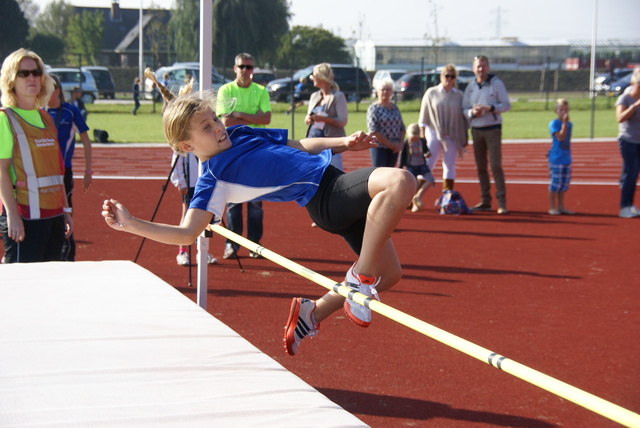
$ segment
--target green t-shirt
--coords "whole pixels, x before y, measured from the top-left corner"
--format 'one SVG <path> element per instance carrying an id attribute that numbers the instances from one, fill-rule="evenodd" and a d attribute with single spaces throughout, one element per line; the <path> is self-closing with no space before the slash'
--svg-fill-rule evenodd
<path id="1" fill-rule="evenodd" d="M 230 113 L 234 111 L 250 114 L 255 114 L 259 111 L 266 112 L 270 112 L 271 108 L 269 94 L 265 87 L 252 82 L 250 86 L 246 88 L 239 87 L 236 81 L 233 81 L 224 85 L 218 90 L 216 112 L 219 115 Z M 252 124 L 253 127 L 265 127 L 265 125 Z"/>
<path id="2" fill-rule="evenodd" d="M 13 132 L 8 118 L 4 112 L 0 111 L 0 159 L 10 159 L 13 155 Z M 12 108 L 12 110 L 30 124 L 37 127 L 44 128 L 45 126 L 39 113 L 38 109 L 29 110 L 25 110 L 17 108 Z"/>

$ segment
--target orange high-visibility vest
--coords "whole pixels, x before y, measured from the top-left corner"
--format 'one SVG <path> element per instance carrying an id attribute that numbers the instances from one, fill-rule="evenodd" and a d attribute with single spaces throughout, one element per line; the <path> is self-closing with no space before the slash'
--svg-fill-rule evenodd
<path id="1" fill-rule="evenodd" d="M 57 129 L 50 115 L 41 110 L 39 112 L 46 127 L 40 128 L 30 124 L 9 108 L 1 109 L 7 116 L 13 131 L 14 141 L 12 164 L 16 179 L 15 184 L 15 193 L 20 215 L 26 219 L 37 219 L 48 218 L 62 214 L 64 205 L 64 163 L 57 139 Z"/>

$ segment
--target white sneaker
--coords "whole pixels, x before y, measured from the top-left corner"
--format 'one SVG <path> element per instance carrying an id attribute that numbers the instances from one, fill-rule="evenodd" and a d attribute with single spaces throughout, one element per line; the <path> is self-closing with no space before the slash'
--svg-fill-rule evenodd
<path id="1" fill-rule="evenodd" d="M 317 334 L 320 324 L 315 322 L 313 314 L 316 308 L 315 302 L 304 298 L 294 298 L 291 303 L 290 314 L 284 329 L 284 346 L 287 353 L 292 356 L 296 354 L 300 343 L 307 336 L 311 337 Z"/>
<path id="2" fill-rule="evenodd" d="M 236 259 L 237 255 L 236 251 L 231 244 L 225 244 L 225 249 L 223 253 L 223 259 Z"/>
<path id="3" fill-rule="evenodd" d="M 176 257 L 177 264 L 181 266 L 188 266 L 189 264 L 189 258 L 187 252 L 181 251 Z"/>
<path id="4" fill-rule="evenodd" d="M 629 206 L 622 208 L 619 213 L 619 217 L 624 218 L 629 218 L 640 217 L 640 213 L 638 209 L 634 206 Z"/>
<path id="5" fill-rule="evenodd" d="M 208 254 L 207 257 L 207 262 L 209 265 L 216 264 L 218 263 L 218 259 L 214 257 L 210 254 Z"/>
<path id="6" fill-rule="evenodd" d="M 380 302 L 376 288 L 381 278 L 369 277 L 357 274 L 354 270 L 355 263 L 347 273 L 345 279 L 345 285 L 353 290 L 365 295 L 370 298 L 373 296 Z M 371 322 L 371 310 L 366 306 L 361 305 L 351 299 L 347 298 L 344 304 L 344 310 L 349 319 L 361 327 L 368 327 Z M 367 304 L 369 299 L 364 302 Z"/>

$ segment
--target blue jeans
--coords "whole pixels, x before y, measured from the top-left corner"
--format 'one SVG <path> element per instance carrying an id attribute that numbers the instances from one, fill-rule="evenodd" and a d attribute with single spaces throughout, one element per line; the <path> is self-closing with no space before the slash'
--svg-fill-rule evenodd
<path id="1" fill-rule="evenodd" d="M 399 153 L 393 151 L 385 147 L 381 147 L 379 148 L 371 148 L 370 153 L 373 167 L 395 167 L 398 159 Z"/>
<path id="2" fill-rule="evenodd" d="M 255 201 L 242 204 L 237 204 L 231 203 L 227 204 L 227 228 L 237 234 L 242 235 L 243 229 L 242 209 L 243 205 L 247 205 L 247 239 L 259 244 L 263 233 L 263 216 L 262 201 Z M 226 243 L 232 245 L 236 251 L 239 249 L 239 245 L 227 239 Z"/>
<path id="3" fill-rule="evenodd" d="M 636 143 L 631 143 L 621 139 L 619 141 L 619 146 L 623 162 L 623 168 L 620 180 L 621 184 L 621 192 L 620 207 L 622 208 L 632 206 L 634 205 L 634 199 L 636 188 L 636 184 L 640 170 L 640 144 Z"/>

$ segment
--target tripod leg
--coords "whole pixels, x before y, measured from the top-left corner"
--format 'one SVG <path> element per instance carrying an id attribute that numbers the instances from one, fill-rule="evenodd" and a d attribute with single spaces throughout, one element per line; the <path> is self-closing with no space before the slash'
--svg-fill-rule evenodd
<path id="1" fill-rule="evenodd" d="M 188 286 L 191 287 L 192 285 L 192 262 L 191 264 L 192 256 L 192 245 L 189 245 L 188 250 L 188 261 L 189 259 L 188 268 Z"/>
<path id="2" fill-rule="evenodd" d="M 177 157 L 173 163 L 169 173 L 162 187 L 162 191 L 151 218 L 150 220 L 152 223 L 158 211 L 160 204 L 162 200 L 168 184 L 171 178 L 171 176 L 176 166 L 179 157 Z M 143 238 L 141 242 L 136 255 L 134 259 L 134 263 L 137 263 L 140 254 L 146 238 Z"/>

